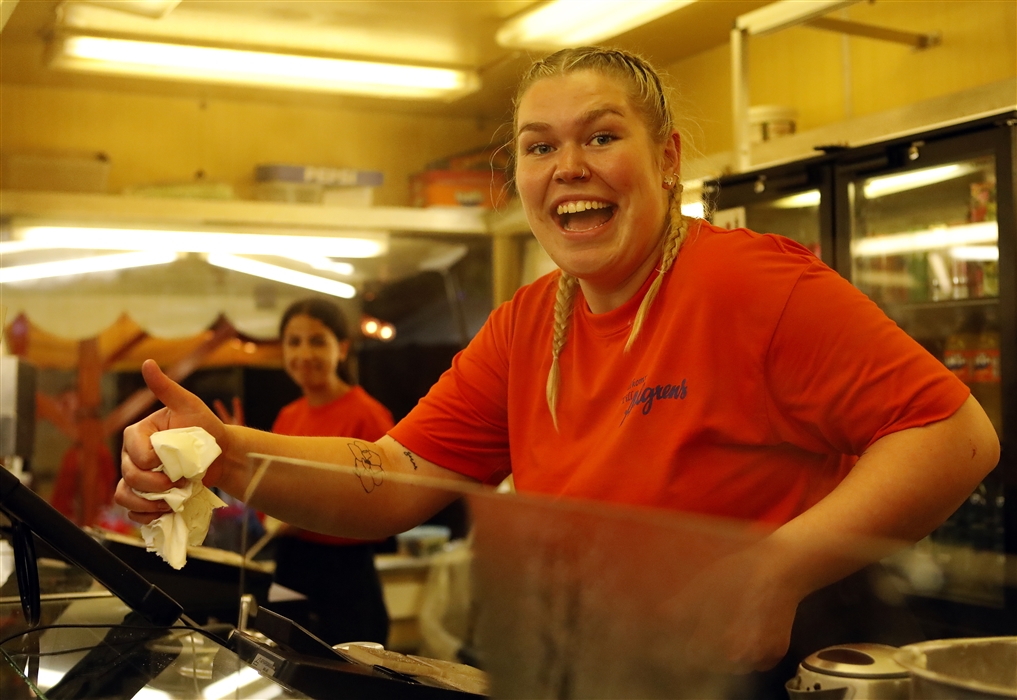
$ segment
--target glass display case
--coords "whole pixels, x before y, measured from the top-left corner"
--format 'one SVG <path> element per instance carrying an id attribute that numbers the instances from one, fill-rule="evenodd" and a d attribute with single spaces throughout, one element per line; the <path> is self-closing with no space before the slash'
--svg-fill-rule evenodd
<path id="1" fill-rule="evenodd" d="M 746 227 L 754 231 L 778 233 L 807 247 L 829 265 L 833 266 L 832 223 L 833 190 L 829 156 L 821 156 L 810 160 L 741 175 L 731 176 L 719 182 L 705 183 L 704 192 L 713 211 L 711 219 L 715 224 L 727 228 Z"/>
<path id="2" fill-rule="evenodd" d="M 935 637 L 1014 633 L 1012 610 L 1017 610 L 1017 479 L 1017 251 L 1017 216 L 1014 209 L 1015 133 L 1017 113 L 1006 112 L 871 144 L 833 150 L 821 157 L 727 177 L 708 184 L 715 204 L 714 223 L 724 226 L 745 225 L 752 230 L 782 234 L 812 248 L 818 237 L 818 255 L 879 305 L 885 313 L 965 382 L 990 418 L 1000 438 L 1003 453 L 997 467 L 942 527 L 889 564 L 899 565 L 908 596 Z"/>
<path id="3" fill-rule="evenodd" d="M 1004 447 L 1001 462 L 948 521 L 915 547 L 909 556 L 922 558 L 933 576 L 911 581 L 916 596 L 933 599 L 960 620 L 962 610 L 1012 608 L 1014 591 L 1007 556 L 1017 551 L 1014 529 L 1014 450 L 1015 327 L 1014 251 L 1017 234 L 1014 209 L 1014 115 L 1009 113 L 846 152 L 835 167 L 837 268 L 898 324 L 964 381 L 990 418 Z"/>

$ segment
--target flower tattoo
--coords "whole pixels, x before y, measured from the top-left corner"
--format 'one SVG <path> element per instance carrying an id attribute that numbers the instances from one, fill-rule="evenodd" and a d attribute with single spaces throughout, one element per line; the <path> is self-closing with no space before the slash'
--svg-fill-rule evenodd
<path id="1" fill-rule="evenodd" d="M 347 443 L 355 461 L 354 469 L 366 493 L 372 492 L 376 486 L 380 486 L 383 482 L 383 469 L 381 465 L 381 457 L 379 453 L 365 447 L 361 442 Z"/>

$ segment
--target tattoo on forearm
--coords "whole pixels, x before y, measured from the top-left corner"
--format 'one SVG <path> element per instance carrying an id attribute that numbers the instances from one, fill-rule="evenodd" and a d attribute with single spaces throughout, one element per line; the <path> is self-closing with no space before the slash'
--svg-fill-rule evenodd
<path id="1" fill-rule="evenodd" d="M 404 451 L 404 455 L 409 459 L 415 471 L 418 467 L 414 459 L 413 454 L 409 451 Z"/>
<path id="2" fill-rule="evenodd" d="M 353 455 L 355 472 L 360 480 L 365 492 L 369 493 L 373 491 L 375 487 L 382 485 L 383 481 L 383 469 L 381 465 L 381 455 L 360 442 L 355 441 L 348 444 L 350 450 Z"/>

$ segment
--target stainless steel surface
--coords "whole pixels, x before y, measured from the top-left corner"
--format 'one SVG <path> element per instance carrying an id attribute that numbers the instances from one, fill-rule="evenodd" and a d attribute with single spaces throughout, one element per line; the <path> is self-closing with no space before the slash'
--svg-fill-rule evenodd
<path id="1" fill-rule="evenodd" d="M 869 698 L 873 700 L 904 700 L 909 697 L 910 681 L 907 671 L 893 659 L 898 649 L 887 645 L 858 643 L 824 648 L 808 656 L 800 665 L 797 675 L 785 685 L 791 700 L 834 698 Z"/>
<path id="2" fill-rule="evenodd" d="M 930 698 L 951 698 L 955 700 L 1007 698 L 1017 698 L 1017 636 L 1008 637 L 975 638 L 938 640 L 904 646 L 894 658 L 912 674 L 912 698 L 919 700 Z"/>

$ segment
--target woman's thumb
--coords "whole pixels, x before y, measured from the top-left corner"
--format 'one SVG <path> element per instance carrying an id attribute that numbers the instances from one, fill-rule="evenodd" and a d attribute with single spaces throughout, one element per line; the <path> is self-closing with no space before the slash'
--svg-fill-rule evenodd
<path id="1" fill-rule="evenodd" d="M 171 410 L 180 410 L 188 407 L 192 394 L 178 384 L 165 374 L 154 360 L 148 359 L 142 365 L 142 374 L 147 386 L 154 394 L 156 398 Z"/>

